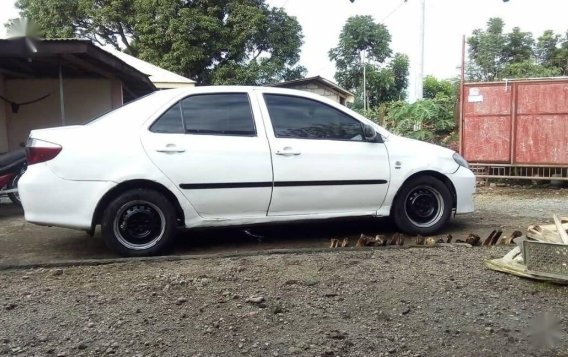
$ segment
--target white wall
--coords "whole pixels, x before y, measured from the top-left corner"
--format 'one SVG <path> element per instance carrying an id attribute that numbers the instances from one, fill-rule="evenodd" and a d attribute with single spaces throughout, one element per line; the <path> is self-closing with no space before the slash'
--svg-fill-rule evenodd
<path id="1" fill-rule="evenodd" d="M 287 87 L 294 89 L 301 90 L 313 93 L 318 94 L 336 102 L 340 103 L 341 98 L 339 94 L 331 90 L 327 87 L 319 84 L 319 83 L 314 82 L 307 84 L 301 84 Z"/>
<path id="2" fill-rule="evenodd" d="M 59 126 L 62 124 L 61 117 L 59 83 L 58 79 L 19 79 L 15 80 L 5 80 L 5 97 L 14 102 L 24 102 L 36 99 L 50 93 L 48 98 L 36 103 L 21 106 L 18 112 L 13 114 L 9 104 L 6 108 L 6 125 L 2 125 L 2 118 L 0 114 L 0 152 L 2 152 L 2 127 L 7 128 L 8 138 L 8 149 L 13 150 L 26 141 L 30 131 L 36 129 Z M 64 102 L 66 125 L 82 124 L 93 118 L 111 110 L 113 106 L 113 81 L 106 79 L 64 79 L 63 83 L 64 93 Z M 116 108 L 116 97 L 114 103 Z"/>

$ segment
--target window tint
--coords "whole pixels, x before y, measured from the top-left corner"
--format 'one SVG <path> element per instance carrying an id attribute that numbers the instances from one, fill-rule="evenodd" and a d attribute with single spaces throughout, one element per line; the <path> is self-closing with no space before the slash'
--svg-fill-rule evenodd
<path id="1" fill-rule="evenodd" d="M 158 120 L 154 122 L 150 129 L 152 132 L 159 133 L 184 133 L 183 121 L 181 111 L 180 103 L 178 102 L 164 113 Z"/>
<path id="2" fill-rule="evenodd" d="M 184 99 L 181 102 L 182 113 L 185 125 L 185 129 L 187 133 L 202 134 L 252 136 L 256 135 L 254 121 L 247 93 L 229 93 L 227 94 L 208 94 L 191 96 Z"/>
<path id="3" fill-rule="evenodd" d="M 343 113 L 336 109 L 319 102 L 305 98 L 281 95 L 264 94 L 264 96 L 268 109 L 276 137 L 285 138 L 317 139 L 363 141 L 363 137 L 362 124 L 358 121 Z"/>

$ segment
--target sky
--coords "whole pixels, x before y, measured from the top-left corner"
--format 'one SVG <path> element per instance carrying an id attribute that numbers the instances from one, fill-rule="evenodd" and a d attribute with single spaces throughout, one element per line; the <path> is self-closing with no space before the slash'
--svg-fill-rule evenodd
<path id="1" fill-rule="evenodd" d="M 430 74 L 442 78 L 450 78 L 458 75 L 461 61 L 462 35 L 470 35 L 475 28 L 483 28 L 490 17 L 500 17 L 504 19 L 507 29 L 517 26 L 523 30 L 533 32 L 536 38 L 545 30 L 550 29 L 563 34 L 568 30 L 568 22 L 566 18 L 568 11 L 568 0 L 510 0 L 506 2 L 499 0 L 426 0 L 424 75 Z M 372 15 L 376 21 L 384 23 L 392 35 L 392 50 L 409 55 L 411 60 L 411 73 L 409 93 L 411 98 L 416 80 L 420 28 L 419 24 L 421 0 L 355 0 L 354 4 L 347 0 L 267 0 L 270 5 L 284 7 L 289 15 L 296 16 L 302 27 L 305 38 L 301 56 L 301 64 L 307 67 L 309 76 L 320 75 L 332 80 L 335 72 L 334 64 L 328 60 L 328 50 L 336 46 L 341 29 L 350 16 L 359 15 Z M 15 0 L 0 0 L 0 24 L 18 15 L 14 6 Z M 2 25 L 0 37 L 4 30 Z"/>

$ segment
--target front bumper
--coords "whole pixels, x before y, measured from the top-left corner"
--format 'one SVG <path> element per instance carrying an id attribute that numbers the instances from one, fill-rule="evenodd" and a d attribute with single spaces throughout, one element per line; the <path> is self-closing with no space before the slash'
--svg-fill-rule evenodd
<path id="1" fill-rule="evenodd" d="M 472 171 L 464 167 L 460 166 L 458 170 L 455 173 L 446 175 L 453 184 L 456 191 L 457 200 L 456 209 L 456 214 L 466 213 L 470 213 L 474 211 L 474 196 L 476 189 L 476 178 Z"/>
<path id="2" fill-rule="evenodd" d="M 19 192 L 25 215 L 25 219 L 29 222 L 41 225 L 55 226 L 85 230 L 91 229 L 92 218 L 97 204 L 104 194 L 114 186 L 115 182 L 105 181 L 76 181 L 63 179 L 55 175 L 45 163 L 41 163 L 29 167 L 18 183 Z"/>

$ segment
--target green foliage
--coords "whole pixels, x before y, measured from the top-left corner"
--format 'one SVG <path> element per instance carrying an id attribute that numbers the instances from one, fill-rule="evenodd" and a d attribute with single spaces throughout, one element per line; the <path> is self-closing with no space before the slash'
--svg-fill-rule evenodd
<path id="1" fill-rule="evenodd" d="M 558 46 L 561 40 L 561 35 L 556 34 L 551 30 L 546 30 L 537 40 L 535 51 L 536 58 L 538 63 L 545 65 L 550 65 L 554 63 L 554 60 L 558 53 Z"/>
<path id="2" fill-rule="evenodd" d="M 359 107 L 354 107 L 350 108 L 365 117 L 380 125 L 384 124 L 386 112 L 390 103 L 382 103 L 380 106 L 371 108 L 365 110 Z"/>
<path id="3" fill-rule="evenodd" d="M 506 35 L 506 41 L 505 46 L 502 52 L 505 62 L 510 63 L 518 63 L 530 60 L 534 58 L 534 50 L 533 48 L 535 44 L 532 33 L 528 32 L 522 32 L 519 27 L 514 27 L 512 31 Z"/>
<path id="4" fill-rule="evenodd" d="M 525 61 L 516 63 L 512 63 L 505 66 L 503 73 L 504 78 L 520 78 L 543 77 L 551 77 L 561 75 L 561 69 L 556 67 L 546 67 L 542 65 L 536 63 L 530 60 Z"/>
<path id="5" fill-rule="evenodd" d="M 535 41 L 532 33 L 522 31 L 517 26 L 509 33 L 503 33 L 504 23 L 501 18 L 490 18 L 485 30 L 479 29 L 474 30 L 472 36 L 468 38 L 469 50 L 469 63 L 467 69 L 468 80 L 483 81 L 488 81 L 517 78 L 555 76 L 568 74 L 568 33 L 564 38 L 548 29 Z"/>
<path id="6" fill-rule="evenodd" d="M 195 1 L 171 0 L 18 0 L 17 5 L 27 17 L 34 19 L 42 29 L 47 38 L 81 37 L 90 39 L 100 44 L 108 44 L 167 69 L 196 80 L 201 84 L 264 84 L 287 79 L 294 79 L 304 76 L 305 69 L 297 65 L 303 40 L 301 27 L 295 18 L 287 15 L 284 10 L 268 6 L 265 0 L 201 0 Z"/>
<path id="7" fill-rule="evenodd" d="M 395 100 L 401 100 L 405 98 L 405 90 L 408 85 L 409 60 L 406 55 L 397 53 L 393 56 L 390 46 L 391 36 L 385 25 L 375 23 L 371 16 L 355 16 L 348 19 L 340 34 L 338 46 L 329 51 L 329 58 L 336 63 L 336 73 L 335 78 L 341 86 L 357 94 L 362 98 L 363 74 L 364 65 L 361 56 L 364 52 L 366 59 L 365 68 L 367 75 L 367 90 L 370 107 L 376 106 L 383 102 Z M 361 99 L 357 103 L 363 103 Z"/>
<path id="8" fill-rule="evenodd" d="M 568 32 L 563 36 L 556 34 L 551 30 L 547 30 L 538 38 L 535 50 L 538 63 L 547 68 L 555 68 L 559 70 L 561 75 L 568 76 Z"/>
<path id="9" fill-rule="evenodd" d="M 433 99 L 423 99 L 411 104 L 402 101 L 394 102 L 388 107 L 384 125 L 395 133 L 401 135 L 419 140 L 431 142 L 442 143 L 443 139 L 451 136 L 456 126 L 454 113 L 455 101 L 453 98 L 440 95 Z"/>
<path id="10" fill-rule="evenodd" d="M 477 29 L 473 31 L 473 35 L 468 38 L 467 42 L 469 46 L 469 56 L 471 63 L 468 69 L 468 76 L 472 79 L 484 81 L 489 81 L 494 80 L 500 76 L 504 62 L 504 57 L 503 52 L 506 45 L 506 38 L 503 33 L 504 23 L 502 19 L 498 18 L 492 18 L 488 21 L 486 30 Z"/>
<path id="11" fill-rule="evenodd" d="M 459 81 L 439 80 L 435 77 L 430 75 L 424 78 L 423 83 L 423 95 L 425 99 L 433 99 L 439 96 L 443 96 L 451 98 L 456 98 L 459 88 Z"/>
<path id="12" fill-rule="evenodd" d="M 5 27 L 6 27 L 7 36 L 8 38 L 27 37 L 38 38 L 42 36 L 42 32 L 38 25 L 24 17 L 25 18 L 18 18 L 9 20 Z"/>

